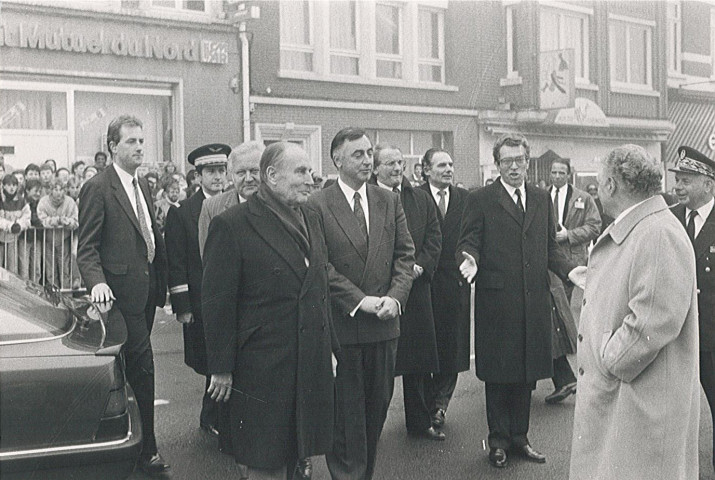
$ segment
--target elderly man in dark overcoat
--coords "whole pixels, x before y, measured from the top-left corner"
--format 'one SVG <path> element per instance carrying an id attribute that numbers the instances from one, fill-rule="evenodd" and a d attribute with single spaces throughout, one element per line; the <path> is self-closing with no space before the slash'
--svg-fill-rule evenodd
<path id="1" fill-rule="evenodd" d="M 404 176 L 405 163 L 400 147 L 379 143 L 374 150 L 374 183 L 380 187 L 397 193 L 400 197 L 407 221 L 408 228 L 415 246 L 415 264 L 413 268 L 413 283 L 404 313 L 400 318 L 400 338 L 398 344 L 395 371 L 396 376 L 402 376 L 405 417 L 408 434 L 434 440 L 445 440 L 445 434 L 431 426 L 431 411 L 429 405 L 432 373 L 439 372 L 439 366 L 431 297 L 431 282 L 439 260 L 442 238 L 435 206 L 428 194 L 422 190 L 414 188 Z"/>
<path id="2" fill-rule="evenodd" d="M 427 192 L 437 208 L 437 213 L 442 234 L 442 250 L 432 282 L 431 289 L 440 370 L 431 376 L 429 403 L 433 426 L 441 431 L 444 426 L 446 413 L 457 383 L 459 373 L 470 369 L 470 285 L 461 277 L 455 258 L 456 245 L 459 238 L 461 218 L 468 194 L 467 190 L 454 186 L 454 162 L 449 153 L 439 148 L 430 148 L 422 157 L 423 173 L 427 181 L 418 188 Z"/>
<path id="3" fill-rule="evenodd" d="M 489 429 L 490 463 L 499 468 L 507 466 L 507 450 L 538 463 L 545 463 L 546 457 L 530 446 L 528 437 L 531 394 L 537 380 L 552 377 L 551 312 L 548 269 L 565 279 L 575 266 L 556 243 L 553 209 L 548 192 L 525 183 L 529 162 L 529 145 L 525 137 L 517 134 L 505 134 L 497 140 L 493 149 L 494 161 L 500 172 L 500 178 L 491 185 L 470 194 L 463 214 L 460 238 L 457 248 L 456 260 L 461 262 L 460 271 L 469 282 L 476 280 L 475 315 L 475 330 L 476 374 L 485 384 L 487 417 Z"/>
<path id="4" fill-rule="evenodd" d="M 328 255 L 320 216 L 302 206 L 310 194 L 313 183 L 309 157 L 299 146 L 285 142 L 278 142 L 265 149 L 260 162 L 261 186 L 254 196 L 220 214 L 211 221 L 205 246 L 202 309 L 206 337 L 208 369 L 212 376 L 209 391 L 216 400 L 229 402 L 233 453 L 237 461 L 248 469 L 248 478 L 291 479 L 298 459 L 327 453 L 332 448 L 334 417 L 334 387 L 331 350 L 339 349 L 331 318 L 328 277 Z"/>
<path id="5" fill-rule="evenodd" d="M 220 194 L 225 184 L 227 159 L 232 149 L 227 145 L 221 144 L 208 144 L 193 150 L 188 156 L 189 163 L 195 167 L 201 188 L 196 193 L 181 202 L 179 207 L 171 206 L 166 217 L 165 236 L 169 268 L 168 283 L 172 309 L 178 322 L 182 324 L 184 339 L 184 362 L 197 373 L 206 377 L 206 381 L 199 420 L 200 428 L 214 435 L 218 435 L 218 406 L 210 397 L 206 391 L 210 380 L 206 370 L 206 351 L 201 310 L 201 300 L 202 266 L 198 241 L 198 222 L 204 200 Z"/>

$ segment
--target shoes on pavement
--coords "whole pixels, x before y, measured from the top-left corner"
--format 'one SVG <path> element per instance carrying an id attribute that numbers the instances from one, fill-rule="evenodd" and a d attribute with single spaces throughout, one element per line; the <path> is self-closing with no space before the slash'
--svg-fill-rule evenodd
<path id="1" fill-rule="evenodd" d="M 576 389 L 577 383 L 573 382 L 554 390 L 554 392 L 549 395 L 545 397 L 545 402 L 549 404 L 553 404 L 558 403 L 562 401 L 569 396 L 576 393 Z"/>
<path id="2" fill-rule="evenodd" d="M 505 450 L 501 448 L 490 448 L 489 455 L 489 461 L 491 465 L 497 468 L 503 468 L 507 466 L 507 454 Z"/>
<path id="3" fill-rule="evenodd" d="M 408 431 L 408 434 L 412 436 L 424 438 L 429 440 L 440 441 L 444 441 L 446 438 L 445 434 L 431 426 L 429 428 L 423 431 L 415 432 L 417 431 Z"/>
<path id="4" fill-rule="evenodd" d="M 435 428 L 439 429 L 443 427 L 445 423 L 446 411 L 443 409 L 437 409 L 432 416 L 432 424 Z"/>
<path id="5" fill-rule="evenodd" d="M 309 457 L 302 459 L 298 460 L 293 476 L 293 480 L 310 480 L 312 476 L 312 464 L 311 459 Z"/>
<path id="6" fill-rule="evenodd" d="M 512 451 L 517 454 L 525 458 L 526 460 L 537 463 L 546 463 L 546 457 L 542 454 L 534 449 L 528 443 L 519 447 L 512 447 Z"/>
<path id="7" fill-rule="evenodd" d="M 158 476 L 164 473 L 170 469 L 170 467 L 163 459 L 158 453 L 157 453 L 152 456 L 148 457 L 143 456 L 139 458 L 138 463 L 139 469 L 148 475 L 153 477 Z"/>
<path id="8" fill-rule="evenodd" d="M 219 432 L 214 425 L 206 423 L 200 423 L 200 428 L 208 433 L 213 436 L 217 437 L 219 436 Z"/>

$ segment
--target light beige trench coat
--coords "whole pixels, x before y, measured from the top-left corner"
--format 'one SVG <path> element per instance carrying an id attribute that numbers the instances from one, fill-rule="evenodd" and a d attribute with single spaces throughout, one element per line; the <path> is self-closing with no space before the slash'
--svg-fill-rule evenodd
<path id="1" fill-rule="evenodd" d="M 605 480 L 646 479 L 689 480 L 698 479 L 699 376 L 698 357 L 698 321 L 695 264 L 693 249 L 683 227 L 667 208 L 661 196 L 655 196 L 642 203 L 602 234 L 591 253 L 578 337 L 578 390 L 575 410 L 570 472 L 570 480 L 592 479 Z"/>

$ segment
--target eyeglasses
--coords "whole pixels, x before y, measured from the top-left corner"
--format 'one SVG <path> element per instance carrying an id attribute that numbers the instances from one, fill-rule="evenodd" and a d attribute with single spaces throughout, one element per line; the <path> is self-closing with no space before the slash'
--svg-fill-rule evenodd
<path id="1" fill-rule="evenodd" d="M 515 163 L 518 167 L 524 166 L 527 162 L 526 156 L 522 155 L 523 156 L 512 157 L 508 157 L 500 158 L 499 164 L 508 167 Z"/>

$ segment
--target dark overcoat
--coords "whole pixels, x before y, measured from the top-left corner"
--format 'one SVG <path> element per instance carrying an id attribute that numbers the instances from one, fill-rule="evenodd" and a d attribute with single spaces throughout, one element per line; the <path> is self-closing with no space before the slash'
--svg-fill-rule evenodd
<path id="1" fill-rule="evenodd" d="M 202 303 L 209 373 L 233 372 L 233 387 L 230 399 L 231 438 L 236 460 L 250 467 L 269 469 L 278 468 L 295 459 L 324 454 L 331 450 L 334 418 L 334 385 L 330 351 L 339 349 L 331 321 L 326 248 L 321 220 L 313 211 L 302 208 L 311 246 L 308 260 L 280 221 L 255 194 L 245 203 L 235 206 L 215 217 L 211 222 L 204 252 L 203 299 Z"/>
<path id="2" fill-rule="evenodd" d="M 454 259 L 461 262 L 463 250 L 473 256 L 477 262 L 475 309 L 475 336 L 476 374 L 482 381 L 494 383 L 529 383 L 552 376 L 552 324 L 548 269 L 553 270 L 563 281 L 574 266 L 556 242 L 552 203 L 547 191 L 526 184 L 526 212 L 523 216 L 499 179 L 491 185 L 469 194 L 463 216 L 460 238 Z"/>
<path id="3" fill-rule="evenodd" d="M 422 190 L 413 188 L 407 179 L 403 178 L 400 196 L 408 226 L 415 248 L 415 263 L 424 269 L 423 275 L 414 280 L 404 312 L 400 317 L 400 328 L 401 332 L 398 346 L 395 371 L 395 375 L 438 372 L 439 368 L 431 295 L 431 281 L 436 270 L 440 255 L 442 238 L 436 207 L 428 194 Z"/>
<path id="4" fill-rule="evenodd" d="M 200 189 L 195 194 L 181 202 L 179 208 L 171 206 L 167 215 L 165 227 L 165 240 L 169 265 L 168 284 L 173 313 L 192 313 L 194 321 L 190 325 L 183 324 L 184 342 L 184 359 L 186 364 L 200 374 L 206 375 L 206 350 L 201 309 L 202 265 L 198 241 L 198 221 L 205 198 L 204 192 Z"/>
<path id="5" fill-rule="evenodd" d="M 714 207 L 694 241 L 694 248 L 695 252 L 698 295 L 699 327 L 699 343 L 701 351 L 715 352 L 715 209 Z M 686 225 L 685 206 L 678 205 L 670 209 L 684 226 Z"/>
<path id="6" fill-rule="evenodd" d="M 417 188 L 427 192 L 436 208 L 442 234 L 442 250 L 437 268 L 432 281 L 432 304 L 434 315 L 440 372 L 447 374 L 470 370 L 470 285 L 462 278 L 455 260 L 456 247 L 460 232 L 460 223 L 468 191 L 454 186 L 449 186 L 450 198 L 446 215 L 441 215 L 427 182 L 426 183 Z"/>

